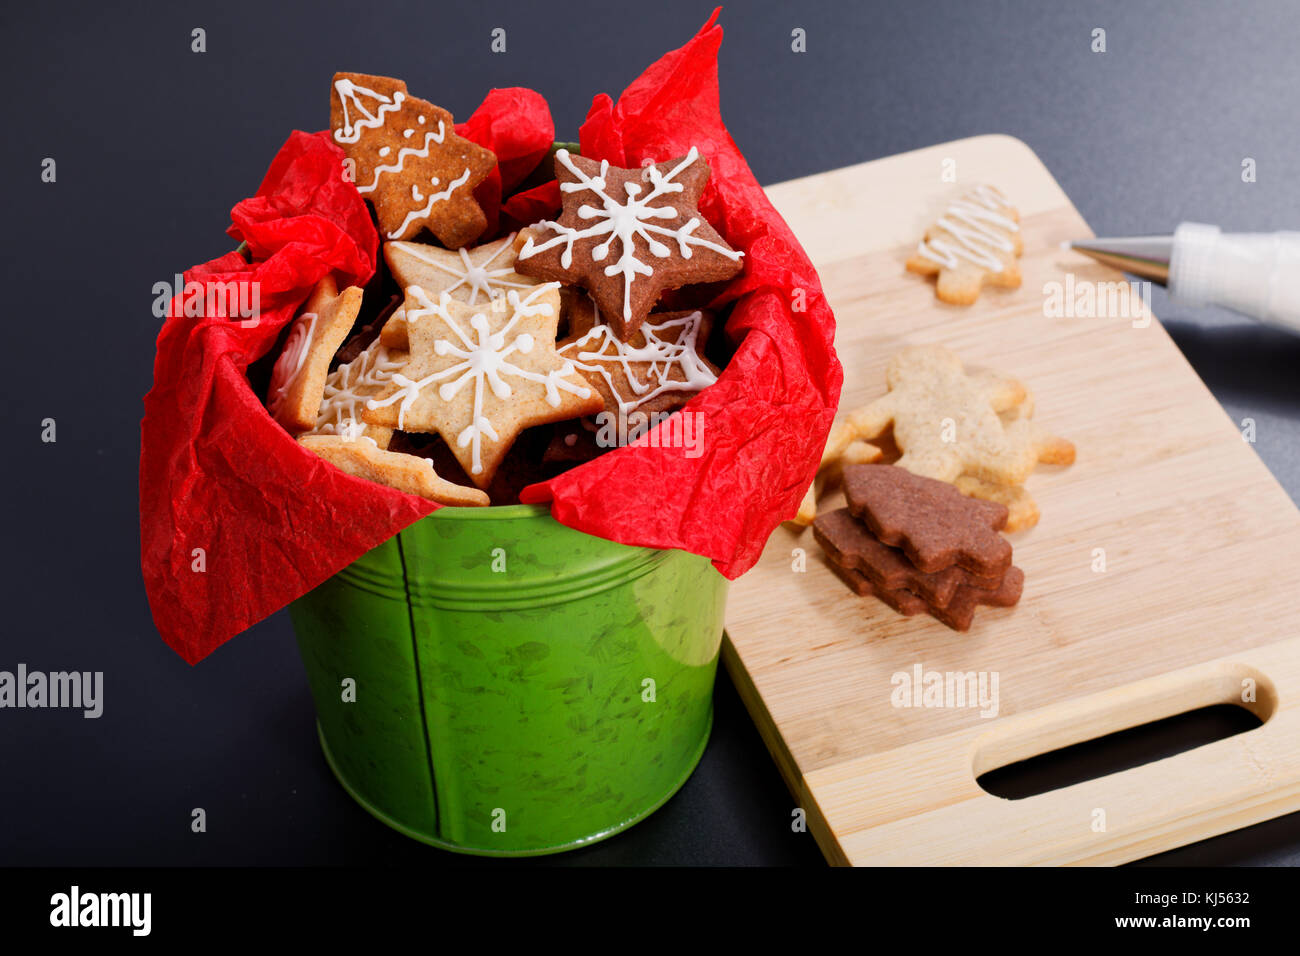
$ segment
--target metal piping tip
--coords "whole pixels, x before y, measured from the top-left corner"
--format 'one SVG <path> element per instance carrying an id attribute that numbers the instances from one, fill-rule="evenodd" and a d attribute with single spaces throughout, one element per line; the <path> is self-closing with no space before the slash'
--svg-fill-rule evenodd
<path id="1" fill-rule="evenodd" d="M 1072 250 L 1120 270 L 1163 285 L 1167 284 L 1173 245 L 1173 236 L 1150 236 L 1146 237 L 1103 238 L 1073 241 L 1066 244 Z"/>

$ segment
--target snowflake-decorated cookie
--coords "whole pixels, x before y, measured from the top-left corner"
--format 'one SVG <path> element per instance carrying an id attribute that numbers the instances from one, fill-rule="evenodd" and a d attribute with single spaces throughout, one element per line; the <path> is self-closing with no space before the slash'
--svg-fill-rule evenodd
<path id="1" fill-rule="evenodd" d="M 394 278 L 402 290 L 417 285 L 435 302 L 444 290 L 456 301 L 482 306 L 515 290 L 524 291 L 538 285 L 540 280 L 521 276 L 514 271 L 517 249 L 514 233 L 502 239 L 469 249 L 447 250 L 427 244 L 408 242 L 384 243 L 384 256 Z M 385 325 L 382 334 L 384 340 L 390 347 L 405 348 L 407 340 L 405 314 L 399 310 Z"/>
<path id="2" fill-rule="evenodd" d="M 267 406 L 275 420 L 292 433 L 308 430 L 315 425 L 330 361 L 352 327 L 361 306 L 363 289 L 351 286 L 340 293 L 332 277 L 327 275 L 318 284 L 295 318 L 281 352 L 273 368 L 267 395 Z"/>
<path id="3" fill-rule="evenodd" d="M 493 152 L 456 135 L 451 113 L 408 94 L 404 82 L 391 78 L 354 73 L 336 73 L 331 88 L 331 137 L 355 165 L 354 178 L 358 191 L 374 204 L 383 238 L 397 240 L 412 239 L 426 227 L 448 248 L 458 248 L 476 239 L 486 227 L 486 216 L 473 197 L 474 188 L 489 175 L 496 162 Z"/>
<path id="4" fill-rule="evenodd" d="M 720 371 L 701 354 L 713 322 L 712 314 L 698 310 L 650 314 L 626 342 L 618 338 L 589 297 L 579 294 L 569 311 L 570 335 L 556 347 L 560 355 L 570 359 L 587 380 L 601 393 L 607 411 L 626 415 L 635 410 L 647 415 L 680 408 L 697 392 L 715 382 Z"/>
<path id="5" fill-rule="evenodd" d="M 416 285 L 407 289 L 406 311 L 411 359 L 379 396 L 369 400 L 362 419 L 368 424 L 440 434 L 476 485 L 486 488 L 517 435 L 526 427 L 595 413 L 604 406 L 600 395 L 578 372 L 574 364 L 554 351 L 559 311 L 558 284 L 550 283 L 522 292 L 511 290 L 497 309 L 490 303 L 477 308 L 454 300 L 445 291 L 435 301 Z"/>
<path id="6" fill-rule="evenodd" d="M 364 423 L 361 417 L 366 402 L 391 384 L 394 375 L 405 366 L 409 356 L 404 352 L 391 351 L 377 339 L 353 360 L 337 367 L 327 376 L 316 422 L 310 434 L 335 435 L 346 441 L 368 438 L 380 449 L 387 449 L 393 429 Z"/>
<path id="7" fill-rule="evenodd" d="M 546 221 L 531 227 L 517 258 L 516 271 L 524 275 L 579 284 L 587 288 L 620 339 L 628 339 L 644 321 L 663 291 L 688 284 L 726 280 L 740 273 L 742 253 L 732 249 L 698 212 L 697 205 L 710 176 L 709 165 L 694 147 L 683 157 L 642 169 L 621 169 L 559 149 L 554 156 L 563 205 L 558 221 Z"/>

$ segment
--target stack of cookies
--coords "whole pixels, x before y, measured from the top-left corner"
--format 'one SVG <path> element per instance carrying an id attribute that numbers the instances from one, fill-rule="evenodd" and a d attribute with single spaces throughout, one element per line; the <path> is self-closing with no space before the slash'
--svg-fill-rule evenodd
<path id="1" fill-rule="evenodd" d="M 627 170 L 556 147 L 552 159 L 562 205 L 557 219 L 535 222 L 520 232 L 493 238 L 474 192 L 498 163 L 495 153 L 458 135 L 450 112 L 410 94 L 401 79 L 339 72 L 331 83 L 330 137 L 343 153 L 345 173 L 373 208 L 384 251 L 372 289 L 337 288 L 329 275 L 322 280 L 287 330 L 265 394 L 269 412 L 305 448 L 344 472 L 450 505 L 510 504 L 525 485 L 630 441 L 660 423 L 717 380 L 723 370 L 703 355 L 716 315 L 701 306 L 716 296 L 708 284 L 734 278 L 742 269 L 743 253 L 732 248 L 697 209 L 711 174 L 709 163 L 695 148 L 667 161 Z"/>
<path id="2" fill-rule="evenodd" d="M 968 497 L 946 482 L 920 476 L 894 465 L 864 464 L 845 467 L 842 479 L 848 507 L 819 516 L 813 526 L 816 539 L 830 559 L 832 569 L 859 595 L 873 595 L 907 617 L 924 611 L 956 631 L 969 630 L 977 605 L 1008 607 L 1018 603 L 1023 587 L 1023 572 L 1012 565 L 1012 546 L 1000 533 L 1009 515 L 1004 505 Z"/>

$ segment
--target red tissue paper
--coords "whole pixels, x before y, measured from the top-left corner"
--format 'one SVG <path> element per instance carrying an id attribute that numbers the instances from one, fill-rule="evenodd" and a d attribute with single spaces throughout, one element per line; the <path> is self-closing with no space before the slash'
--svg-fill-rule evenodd
<path id="1" fill-rule="evenodd" d="M 233 252 L 187 271 L 158 337 L 153 388 L 145 398 L 140 474 L 142 571 L 155 623 L 167 644 L 193 664 L 232 637 L 296 599 L 439 505 L 344 473 L 304 449 L 272 419 L 246 377 L 249 365 L 266 355 L 319 279 L 332 272 L 339 285 L 364 285 L 374 272 L 379 241 L 360 193 L 339 174 L 344 156 L 325 134 L 292 133 L 255 194 L 232 209 L 231 236 L 246 243 L 251 262 Z M 631 545 L 680 549 L 706 556 L 730 579 L 753 566 L 773 528 L 793 515 L 814 474 L 838 403 L 843 374 L 833 349 L 834 320 L 811 262 L 761 189 L 720 119 L 716 57 L 722 36 L 716 12 L 692 40 L 653 64 L 615 101 L 597 95 L 580 133 L 582 154 L 625 168 L 665 161 L 697 148 L 713 169 L 699 209 L 732 246 L 744 252 L 744 270 L 711 305 L 734 304 L 725 329 L 737 350 L 717 382 L 694 397 L 683 412 L 698 416 L 691 456 L 657 441 L 667 422 L 631 443 L 522 492 L 524 502 L 549 502 L 555 519 L 579 531 Z M 495 151 L 499 166 L 475 193 L 489 217 L 489 234 L 554 215 L 560 202 L 555 182 L 514 193 L 551 147 L 555 130 L 546 101 L 530 89 L 493 90 L 457 132 Z M 239 307 L 254 287 L 261 311 L 252 319 Z"/>

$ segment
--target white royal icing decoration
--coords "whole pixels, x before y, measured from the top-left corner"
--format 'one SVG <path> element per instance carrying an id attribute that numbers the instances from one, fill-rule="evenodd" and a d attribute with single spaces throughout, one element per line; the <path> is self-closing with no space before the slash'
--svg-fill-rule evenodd
<path id="1" fill-rule="evenodd" d="M 484 388 L 490 388 L 497 399 L 504 401 L 512 395 L 512 389 L 502 376 L 511 376 L 546 386 L 546 402 L 555 407 L 561 404 L 560 389 L 587 399 L 591 389 L 564 380 L 576 373 L 573 363 L 566 359 L 560 368 L 544 374 L 519 367 L 508 360 L 513 353 L 528 354 L 536 344 L 531 334 L 522 331 L 509 338 L 512 330 L 520 318 L 553 313 L 550 303 L 534 301 L 540 296 L 559 287 L 557 282 L 534 287 L 523 299 L 514 290 L 507 294 L 507 303 L 513 312 L 504 328 L 491 332 L 488 315 L 476 311 L 470 318 L 472 337 L 449 311 L 450 295 L 444 291 L 435 304 L 419 286 L 407 287 L 408 301 L 414 300 L 418 307 L 405 310 L 409 325 L 435 316 L 454 337 L 434 339 L 436 355 L 451 355 L 464 360 L 416 381 L 398 373 L 391 380 L 400 387 L 385 399 L 368 401 L 367 408 L 379 408 L 399 402 L 398 429 L 404 428 L 404 416 L 426 387 L 439 381 L 438 396 L 444 402 L 451 402 L 466 383 L 473 381 L 474 395 L 470 424 L 457 436 L 457 447 L 471 446 L 471 474 L 482 474 L 481 447 L 482 435 L 498 441 L 499 436 L 483 411 Z"/>
<path id="2" fill-rule="evenodd" d="M 636 255 L 636 238 L 641 237 L 650 255 L 662 259 L 671 255 L 670 249 L 654 236 L 675 238 L 682 258 L 691 258 L 694 246 L 705 247 L 738 261 L 743 254 L 692 235 L 702 222 L 696 216 L 674 230 L 653 224 L 652 220 L 677 218 L 679 211 L 672 205 L 651 206 L 651 202 L 666 194 L 682 192 L 685 187 L 674 179 L 700 157 L 693 146 L 683 160 L 666 175 L 661 174 L 656 166 L 647 167 L 645 173 L 653 188 L 643 197 L 639 195 L 643 186 L 634 182 L 625 183 L 626 204 L 605 193 L 609 163 L 602 160 L 599 175 L 590 178 L 574 165 L 567 150 L 559 149 L 555 158 L 580 180 L 575 183 L 560 183 L 563 192 L 590 191 L 601 200 L 602 209 L 584 203 L 577 211 L 579 218 L 597 220 L 592 226 L 579 230 L 546 220 L 540 224 L 559 234 L 536 246 L 531 235 L 517 258 L 523 259 L 562 243 L 565 247 L 560 262 L 564 269 L 571 268 L 574 241 L 607 234 L 609 238 L 593 247 L 590 254 L 594 263 L 606 259 L 615 238 L 620 242 L 620 258 L 604 270 L 607 276 L 622 275 L 624 280 L 624 319 L 631 319 L 630 296 L 631 286 L 637 275 L 653 276 L 653 266 Z"/>
<path id="3" fill-rule="evenodd" d="M 380 177 L 386 174 L 400 172 L 409 156 L 414 156 L 426 159 L 433 144 L 442 144 L 445 139 L 445 128 L 443 122 L 439 120 L 437 132 L 430 131 L 426 133 L 423 146 L 419 148 L 411 147 L 405 147 L 399 150 L 395 163 L 377 166 L 374 171 L 374 176 L 371 182 L 364 186 L 358 185 L 358 192 L 365 194 L 376 190 Z M 385 147 L 379 151 L 381 156 L 386 156 L 389 151 L 389 147 Z"/>
<path id="4" fill-rule="evenodd" d="M 466 168 L 463 174 L 452 181 L 446 189 L 429 195 L 428 201 L 423 208 L 411 210 L 396 230 L 388 234 L 388 239 L 395 239 L 404 233 L 409 224 L 416 219 L 426 217 L 437 202 L 447 200 L 456 189 L 467 182 L 471 174 L 471 170 Z M 434 186 L 439 185 L 439 177 L 431 177 L 430 184 Z"/>
<path id="5" fill-rule="evenodd" d="M 378 128 L 384 125 L 386 114 L 399 110 L 406 95 L 396 91 L 391 98 L 365 87 L 360 86 L 345 77 L 335 81 L 334 85 L 342 106 L 342 125 L 332 133 L 338 143 L 357 143 L 364 130 Z M 363 97 L 373 101 L 377 107 L 373 112 L 361 101 Z"/>
<path id="6" fill-rule="evenodd" d="M 581 338 L 559 349 L 561 355 L 576 349 L 576 354 L 567 354 L 579 369 L 600 374 L 618 401 L 620 412 L 626 414 L 661 394 L 670 391 L 698 391 L 718 381 L 716 375 L 698 355 L 697 342 L 702 316 L 700 311 L 652 325 L 653 313 L 638 330 L 644 337 L 644 346 L 635 347 L 618 339 L 610 327 L 600 323 L 597 310 L 597 324 Z M 634 395 L 625 397 L 617 388 L 609 366 L 620 364 Z M 630 363 L 650 363 L 645 381 L 638 379 Z M 683 329 L 675 341 L 666 340 L 660 336 L 672 329 Z M 675 368 L 682 373 L 684 379 L 674 380 L 669 377 Z M 594 342 L 598 346 L 593 350 L 582 348 Z"/>
<path id="7" fill-rule="evenodd" d="M 464 286 L 469 290 L 468 304 L 475 304 L 480 293 L 489 301 L 514 289 L 531 289 L 536 284 L 513 282 L 500 278 L 514 272 L 513 267 L 488 268 L 512 243 L 516 235 L 512 233 L 499 242 L 498 246 L 481 265 L 475 265 L 464 247 L 458 250 L 464 269 L 458 269 L 423 253 L 419 244 L 402 242 L 394 244 L 404 253 L 454 277 L 456 281 L 444 291 L 451 293 Z"/>
<path id="8" fill-rule="evenodd" d="M 366 424 L 360 421 L 359 408 L 376 390 L 390 383 L 394 374 L 403 367 L 404 362 L 391 357 L 392 353 L 377 339 L 351 362 L 340 365 L 328 376 L 314 431 L 321 434 L 337 434 L 348 442 L 362 436 Z"/>
<path id="9" fill-rule="evenodd" d="M 296 380 L 305 363 L 309 347 L 314 335 L 317 318 L 317 313 L 304 313 L 295 321 L 280 355 L 277 359 L 272 371 L 270 386 L 270 408 L 273 414 L 278 412 L 288 392 Z"/>
<path id="10" fill-rule="evenodd" d="M 1008 235 L 1019 231 L 1017 222 L 999 213 L 1010 206 L 1001 192 L 990 186 L 979 186 L 949 205 L 935 225 L 945 230 L 956 242 L 951 242 L 944 238 L 921 241 L 917 250 L 918 254 L 949 269 L 959 268 L 959 258 L 963 258 L 985 269 L 996 273 L 1004 270 L 1004 262 L 992 250 L 1011 252 L 1015 248 Z"/>

